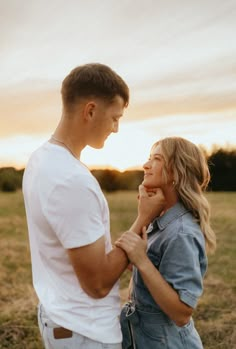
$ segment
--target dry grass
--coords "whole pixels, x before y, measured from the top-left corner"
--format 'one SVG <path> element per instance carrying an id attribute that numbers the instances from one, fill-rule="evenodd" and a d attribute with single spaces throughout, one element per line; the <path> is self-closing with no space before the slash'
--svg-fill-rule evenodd
<path id="1" fill-rule="evenodd" d="M 36 310 L 37 300 L 31 284 L 30 251 L 29 253 L 27 231 L 21 191 L 10 194 L 0 194 L 0 244 L 1 248 L 0 261 L 1 265 L 0 274 L 1 285 L 0 290 L 0 348 L 23 349 L 42 349 L 36 318 Z M 209 267 L 205 283 L 205 292 L 195 313 L 195 323 L 203 340 L 205 349 L 236 349 L 236 230 L 236 193 L 209 193 L 208 197 L 212 205 L 212 220 L 218 239 L 218 248 L 216 254 L 209 259 Z M 129 227 L 136 214 L 136 192 L 118 192 L 107 195 L 111 211 L 111 229 L 114 241 L 121 232 Z M 126 289 L 130 275 L 128 271 L 121 277 L 121 293 L 122 299 L 126 299 Z"/>

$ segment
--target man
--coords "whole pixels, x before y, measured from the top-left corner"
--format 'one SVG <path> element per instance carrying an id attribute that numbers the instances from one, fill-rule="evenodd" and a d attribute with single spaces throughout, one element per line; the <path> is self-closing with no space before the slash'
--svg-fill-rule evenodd
<path id="1" fill-rule="evenodd" d="M 118 132 L 119 121 L 129 100 L 129 89 L 120 76 L 103 64 L 87 64 L 76 68 L 64 79 L 61 90 L 63 106 L 62 117 L 51 139 L 33 153 L 26 168 L 23 181 L 23 188 L 29 233 L 32 263 L 33 283 L 40 302 L 38 314 L 41 333 L 46 349 L 57 348 L 103 348 L 120 349 L 122 340 L 119 322 L 120 304 L 117 280 L 128 265 L 127 255 L 119 248 L 112 249 L 109 226 L 109 213 L 107 203 L 99 185 L 88 169 L 79 159 L 82 150 L 88 145 L 94 148 L 102 148 L 107 137 L 113 132 Z M 138 216 L 131 229 L 140 235 L 143 228 L 161 211 L 162 201 L 162 193 L 149 197 L 142 187 L 140 193 Z"/>

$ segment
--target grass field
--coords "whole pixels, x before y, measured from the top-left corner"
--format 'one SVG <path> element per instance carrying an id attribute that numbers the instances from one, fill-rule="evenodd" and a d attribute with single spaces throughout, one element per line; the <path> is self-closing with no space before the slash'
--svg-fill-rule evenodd
<path id="1" fill-rule="evenodd" d="M 23 349 L 42 349 L 36 318 L 36 309 L 37 299 L 31 284 L 31 275 L 30 256 L 22 193 L 18 192 L 6 194 L 0 192 L 0 244 L 1 248 L 0 259 L 1 268 L 0 273 L 0 348 Z M 205 282 L 205 291 L 194 314 L 195 323 L 204 343 L 204 349 L 236 349 L 236 343 L 236 221 L 236 193 L 209 193 L 208 197 L 212 205 L 212 223 L 217 235 L 218 244 L 217 253 L 209 258 L 209 267 Z M 106 195 L 110 206 L 111 216 L 111 228 L 113 240 L 123 231 L 129 227 L 136 214 L 136 192 L 118 192 Z M 122 297 L 127 286 L 130 273 L 126 272 L 121 279 Z"/>

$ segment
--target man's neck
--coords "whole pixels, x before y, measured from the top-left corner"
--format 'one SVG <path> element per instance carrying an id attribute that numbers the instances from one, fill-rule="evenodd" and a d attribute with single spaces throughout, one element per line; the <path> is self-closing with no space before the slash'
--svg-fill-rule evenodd
<path id="1" fill-rule="evenodd" d="M 87 145 L 86 143 L 85 134 L 82 133 L 83 129 L 79 127 L 78 122 L 73 122 L 73 120 L 69 120 L 67 121 L 62 119 L 56 129 L 52 136 L 51 141 L 56 143 L 66 148 L 78 159 L 79 159 L 82 151 L 85 147 Z"/>

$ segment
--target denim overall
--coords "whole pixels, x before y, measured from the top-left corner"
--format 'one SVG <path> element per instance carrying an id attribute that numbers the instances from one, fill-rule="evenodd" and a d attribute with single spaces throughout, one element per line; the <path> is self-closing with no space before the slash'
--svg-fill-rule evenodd
<path id="1" fill-rule="evenodd" d="M 202 282 L 207 266 L 207 258 L 205 252 L 205 243 L 204 238 L 199 226 L 194 220 L 192 214 L 180 203 L 178 203 L 161 217 L 157 218 L 149 227 L 148 232 L 148 245 L 147 254 L 149 258 L 162 275 L 165 280 L 172 286 L 179 295 L 179 299 L 193 308 L 196 307 L 198 298 L 202 293 L 203 287 Z M 189 323 L 182 327 L 177 326 L 161 309 L 155 301 L 146 287 L 137 268 L 133 268 L 133 283 L 132 300 L 123 306 L 120 319 L 123 336 L 122 349 L 203 349 L 201 340 L 194 326 L 192 317 Z"/>

